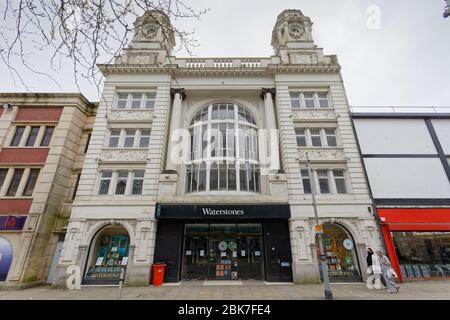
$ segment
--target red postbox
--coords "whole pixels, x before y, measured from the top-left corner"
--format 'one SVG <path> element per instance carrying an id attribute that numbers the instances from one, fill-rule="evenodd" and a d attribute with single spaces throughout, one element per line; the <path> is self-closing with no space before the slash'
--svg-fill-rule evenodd
<path id="1" fill-rule="evenodd" d="M 163 284 L 164 274 L 166 264 L 162 263 L 156 263 L 154 264 L 153 265 L 153 285 L 155 286 L 159 286 Z"/>

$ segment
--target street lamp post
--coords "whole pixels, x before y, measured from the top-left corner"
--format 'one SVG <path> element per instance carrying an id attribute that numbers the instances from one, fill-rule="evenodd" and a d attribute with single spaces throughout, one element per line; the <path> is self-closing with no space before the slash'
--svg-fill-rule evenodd
<path id="1" fill-rule="evenodd" d="M 324 284 L 325 289 L 324 291 L 325 299 L 329 300 L 333 300 L 333 295 L 331 290 L 328 272 L 328 268 L 324 249 L 323 242 L 323 228 L 319 229 L 318 227 L 320 224 L 318 215 L 317 206 L 315 195 L 316 193 L 315 188 L 315 184 L 312 179 L 313 179 L 309 156 L 307 152 L 306 154 L 307 166 L 308 174 L 310 179 L 311 193 L 312 197 L 312 201 L 316 222 L 316 233 L 318 238 L 319 244 L 321 268 L 320 268 Z"/>

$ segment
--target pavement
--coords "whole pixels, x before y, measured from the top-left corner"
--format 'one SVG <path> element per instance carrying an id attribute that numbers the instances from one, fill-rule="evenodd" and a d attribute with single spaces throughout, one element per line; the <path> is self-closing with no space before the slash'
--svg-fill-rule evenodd
<path id="1" fill-rule="evenodd" d="M 126 300 L 310 300 L 323 299 L 323 285 L 270 284 L 263 282 L 246 282 L 226 283 L 220 282 L 216 283 L 210 282 L 206 283 L 200 282 L 182 282 L 178 284 L 168 284 L 156 287 L 152 286 L 144 287 L 122 287 L 121 299 Z M 364 283 L 348 284 L 331 284 L 335 300 L 450 300 L 450 281 L 420 281 L 401 284 L 400 292 L 396 294 L 388 294 L 386 290 L 368 290 Z M 83 286 L 80 290 L 54 289 L 49 286 L 41 286 L 17 291 L 0 291 L 0 300 L 114 300 L 118 298 L 119 288 L 115 286 Z"/>

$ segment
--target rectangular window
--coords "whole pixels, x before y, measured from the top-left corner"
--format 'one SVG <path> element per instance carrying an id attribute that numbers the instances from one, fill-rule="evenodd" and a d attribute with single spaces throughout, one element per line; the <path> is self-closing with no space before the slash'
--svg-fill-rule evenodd
<path id="1" fill-rule="evenodd" d="M 11 141 L 10 146 L 19 146 L 21 140 L 25 129 L 25 126 L 17 126 L 14 135 Z"/>
<path id="2" fill-rule="evenodd" d="M 0 171 L 0 189 L 2 188 L 4 181 L 8 172 L 8 169 L 4 168 L 1 168 Z"/>
<path id="3" fill-rule="evenodd" d="M 124 147 L 126 148 L 130 148 L 134 146 L 134 143 L 136 130 L 132 129 L 128 129 L 126 130 L 125 131 Z"/>
<path id="4" fill-rule="evenodd" d="M 109 189 L 111 182 L 112 175 L 112 171 L 102 171 L 101 174 L 100 184 L 99 191 L 99 195 L 107 195 L 109 191 Z"/>
<path id="5" fill-rule="evenodd" d="M 144 176 L 145 171 L 143 170 L 133 171 L 133 178 L 132 191 L 132 195 L 141 195 L 143 190 L 143 186 Z"/>
<path id="6" fill-rule="evenodd" d="M 192 174 L 192 169 L 193 165 L 187 165 L 186 174 L 186 192 L 191 192 L 193 191 L 191 186 Z"/>
<path id="7" fill-rule="evenodd" d="M 328 93 L 318 93 L 319 106 L 322 108 L 329 108 L 329 106 Z"/>
<path id="8" fill-rule="evenodd" d="M 228 167 L 228 190 L 236 190 L 236 169 L 235 164 L 229 164 Z"/>
<path id="9" fill-rule="evenodd" d="M 333 147 L 337 146 L 336 130 L 334 129 L 325 129 L 325 132 L 327 143 L 328 146 Z"/>
<path id="10" fill-rule="evenodd" d="M 32 126 L 26 143 L 26 146 L 34 146 L 37 137 L 40 130 L 40 127 L 36 127 Z"/>
<path id="11" fill-rule="evenodd" d="M 11 181 L 6 195 L 9 197 L 12 197 L 16 196 L 17 191 L 24 172 L 24 169 L 14 169 L 14 173 Z"/>
<path id="12" fill-rule="evenodd" d="M 32 196 L 37 180 L 39 175 L 40 169 L 31 169 L 28 178 L 25 188 L 22 195 L 24 196 L 28 196 L 28 197 Z"/>
<path id="13" fill-rule="evenodd" d="M 311 140 L 312 146 L 318 147 L 322 146 L 321 136 L 320 133 L 320 129 L 310 129 Z"/>
<path id="14" fill-rule="evenodd" d="M 51 139 L 54 131 L 54 127 L 46 127 L 45 130 L 43 138 L 40 145 L 43 146 L 49 146 L 50 144 Z"/>
<path id="15" fill-rule="evenodd" d="M 304 193 L 307 194 L 311 194 L 312 192 L 311 185 L 311 181 L 308 170 L 304 169 L 300 171 L 302 172 L 301 173 L 302 178 Z"/>
<path id="16" fill-rule="evenodd" d="M 147 93 L 146 96 L 145 104 L 145 108 L 148 109 L 153 110 L 155 105 L 156 98 L 156 94 L 154 93 Z"/>
<path id="17" fill-rule="evenodd" d="M 217 163 L 212 163 L 210 169 L 210 189 L 211 191 L 215 191 L 219 189 L 218 182 L 219 182 L 218 175 L 218 167 Z"/>
<path id="18" fill-rule="evenodd" d="M 206 163 L 202 163 L 200 166 L 199 172 L 198 187 L 198 191 L 205 191 L 206 189 L 206 184 L 207 172 Z"/>
<path id="19" fill-rule="evenodd" d="M 337 193 L 347 193 L 346 185 L 345 181 L 344 172 L 343 170 L 333 170 L 333 175 L 335 180 L 336 188 Z"/>
<path id="20" fill-rule="evenodd" d="M 118 96 L 117 104 L 117 108 L 122 109 L 126 108 L 127 107 L 128 93 L 120 93 Z"/>
<path id="21" fill-rule="evenodd" d="M 297 128 L 295 129 L 297 144 L 299 146 L 305 147 L 307 146 L 306 139 L 305 129 L 301 128 Z"/>
<path id="22" fill-rule="evenodd" d="M 308 108 L 315 108 L 315 102 L 314 93 L 304 93 L 305 107 Z"/>
<path id="23" fill-rule="evenodd" d="M 219 189 L 222 190 L 227 190 L 227 164 L 223 163 L 225 164 L 219 164 Z"/>
<path id="24" fill-rule="evenodd" d="M 241 164 L 240 167 L 240 177 L 239 175 L 240 181 L 240 191 L 248 191 L 248 187 L 247 172 L 247 167 L 245 164 Z"/>
<path id="25" fill-rule="evenodd" d="M 118 175 L 116 185 L 116 189 L 115 194 L 118 195 L 124 195 L 126 189 L 128 177 L 128 171 L 118 171 Z"/>
<path id="26" fill-rule="evenodd" d="M 294 108 L 300 108 L 301 106 L 301 94 L 299 93 L 291 93 L 291 107 Z"/>
<path id="27" fill-rule="evenodd" d="M 118 147 L 119 143 L 120 136 L 121 132 L 122 131 L 118 129 L 116 130 L 111 130 L 108 146 L 109 147 Z"/>
<path id="28" fill-rule="evenodd" d="M 140 93 L 135 93 L 133 94 L 132 95 L 132 99 L 131 108 L 133 109 L 137 109 L 141 108 L 141 104 L 142 98 L 143 95 Z"/>
<path id="29" fill-rule="evenodd" d="M 149 130 L 141 130 L 140 138 L 139 143 L 139 147 L 143 148 L 147 148 L 149 145 L 150 133 L 152 132 Z"/>
<path id="30" fill-rule="evenodd" d="M 198 188 L 198 181 L 199 169 L 200 165 L 196 164 L 198 165 L 193 165 L 192 180 L 192 192 L 196 192 Z"/>
<path id="31" fill-rule="evenodd" d="M 328 175 L 328 171 L 326 170 L 317 170 L 317 176 L 318 176 L 320 192 L 323 194 L 327 194 L 330 193 L 329 180 Z"/>

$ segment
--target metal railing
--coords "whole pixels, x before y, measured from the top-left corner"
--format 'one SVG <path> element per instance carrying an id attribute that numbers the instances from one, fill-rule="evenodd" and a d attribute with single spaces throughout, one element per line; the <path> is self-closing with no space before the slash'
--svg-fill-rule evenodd
<path id="1" fill-rule="evenodd" d="M 450 107 L 421 106 L 420 107 L 416 106 L 350 106 L 351 113 L 397 113 L 395 114 L 402 113 L 426 113 L 431 114 L 429 113 L 435 114 L 450 113 Z"/>
<path id="2" fill-rule="evenodd" d="M 268 64 L 270 64 L 270 58 L 177 58 L 176 62 L 179 66 L 189 68 L 250 68 L 248 69 L 255 68 L 267 67 Z"/>

